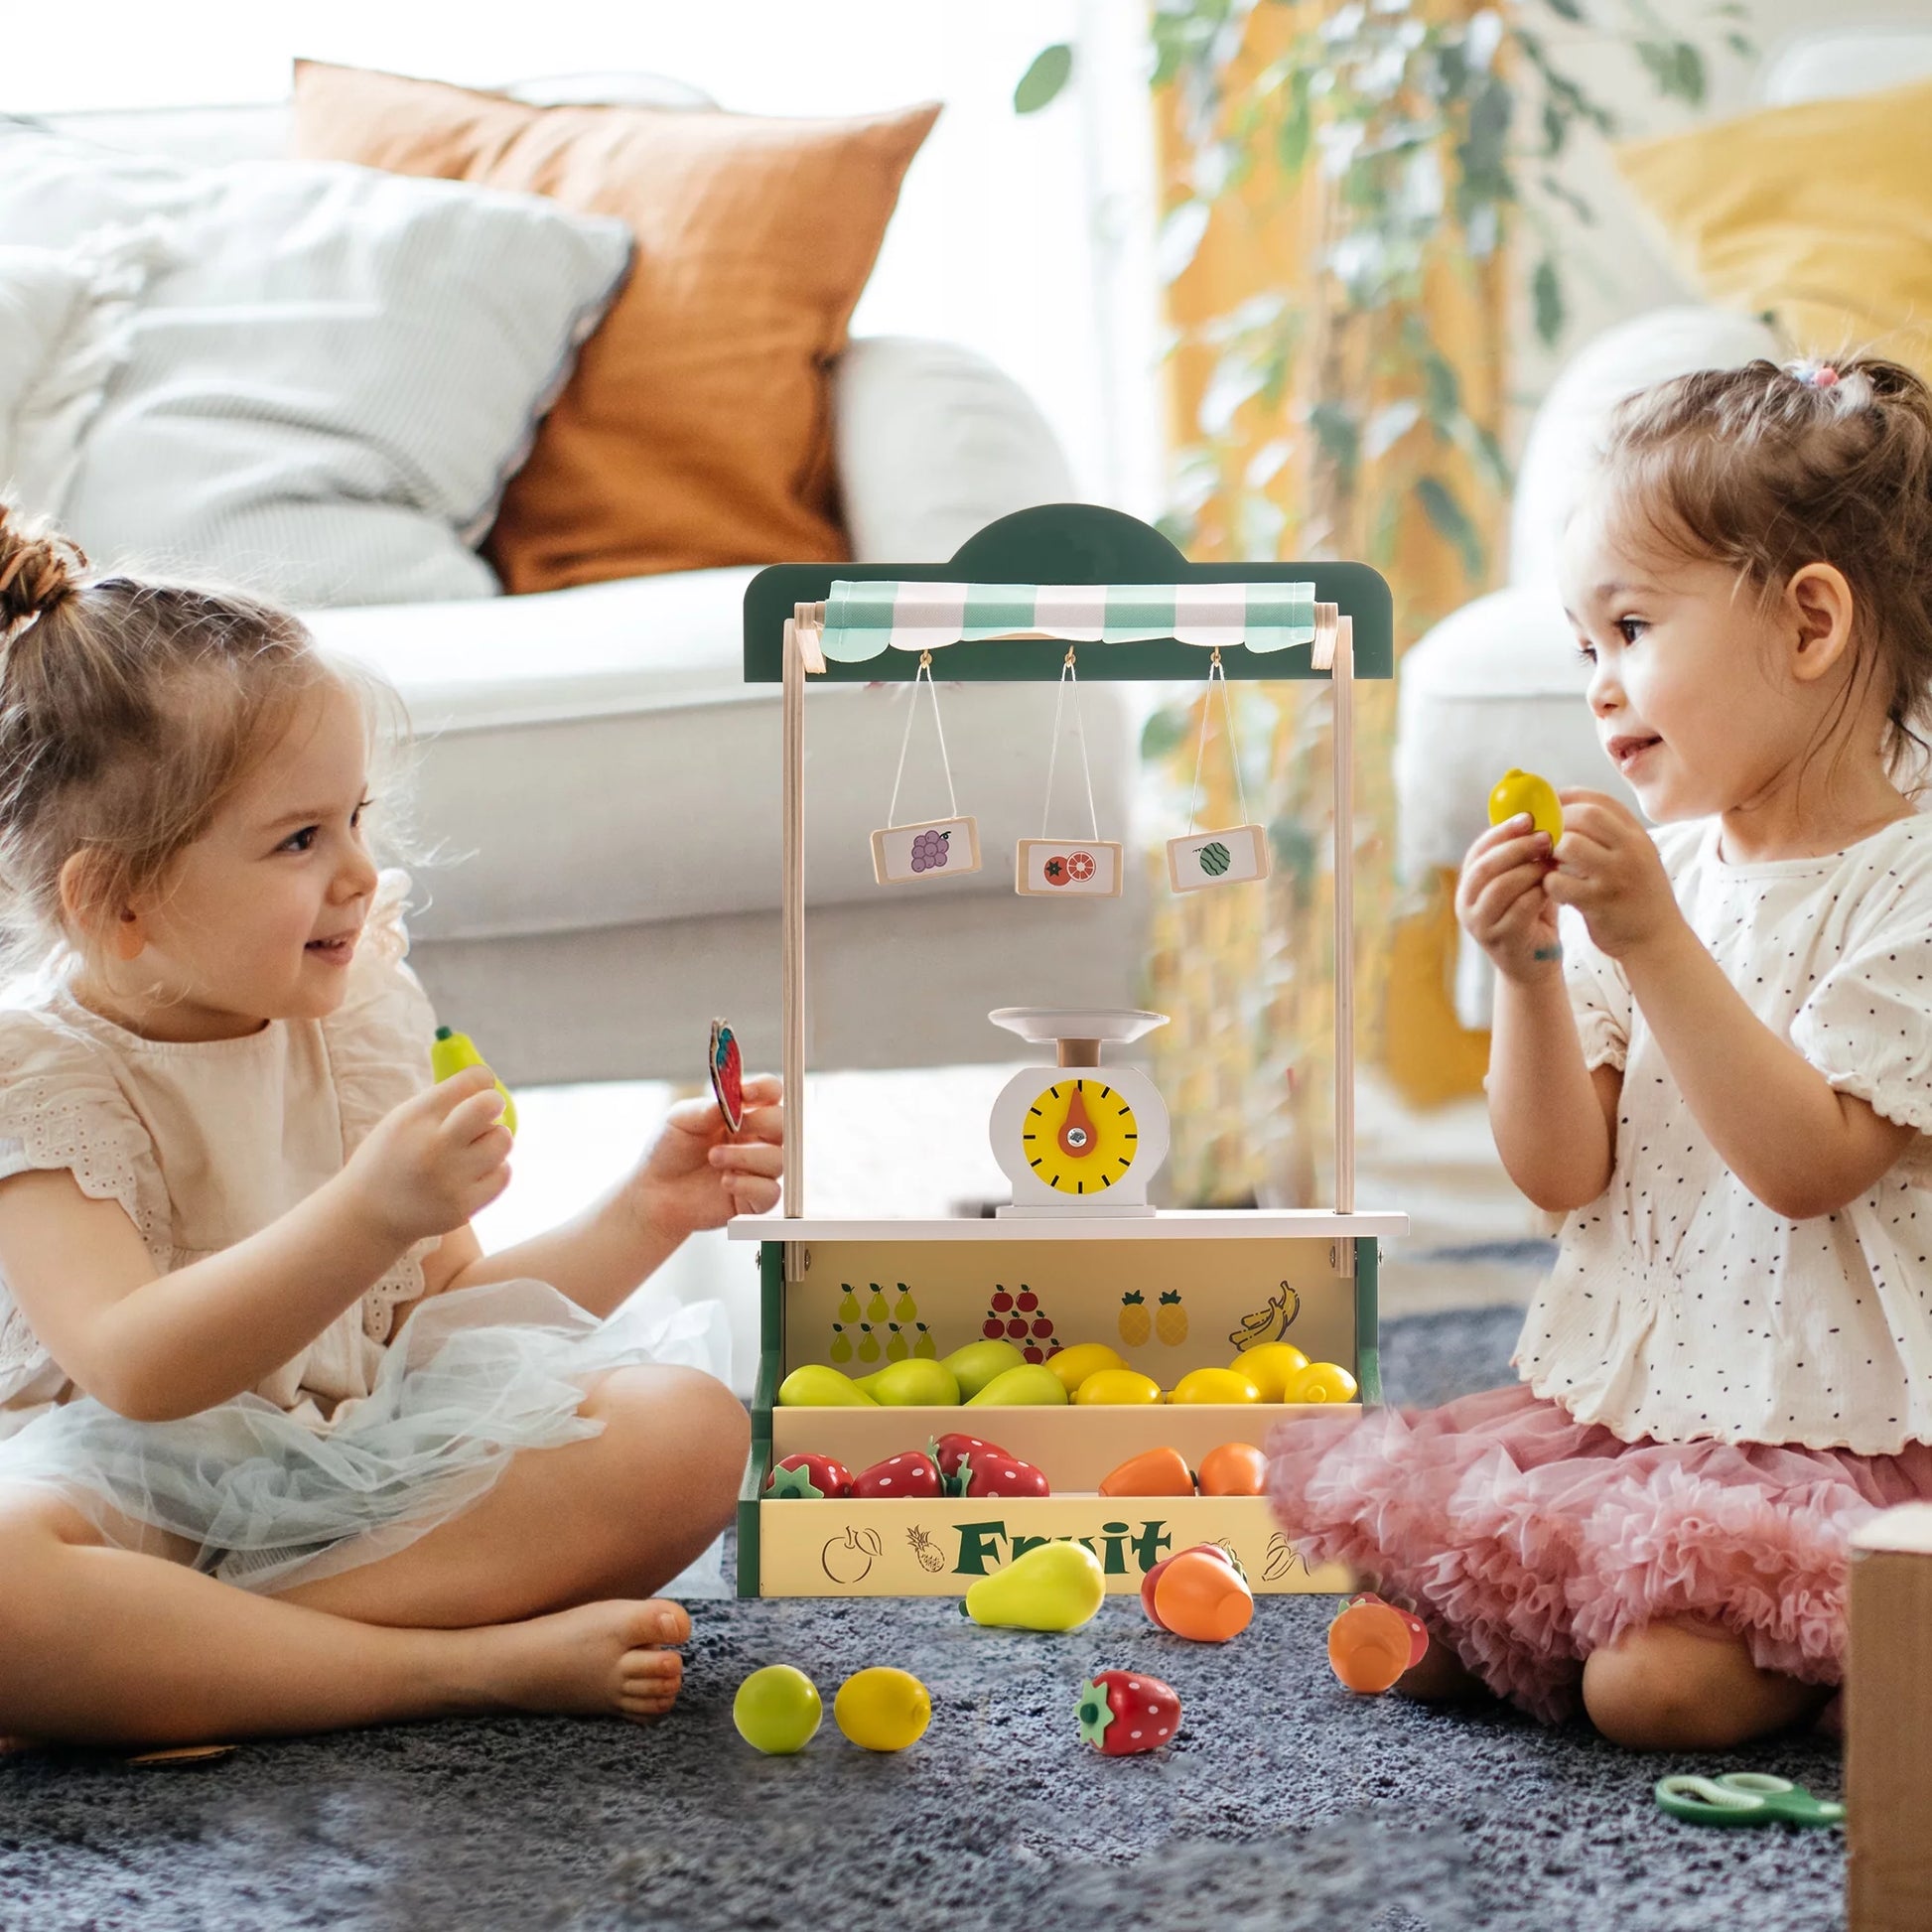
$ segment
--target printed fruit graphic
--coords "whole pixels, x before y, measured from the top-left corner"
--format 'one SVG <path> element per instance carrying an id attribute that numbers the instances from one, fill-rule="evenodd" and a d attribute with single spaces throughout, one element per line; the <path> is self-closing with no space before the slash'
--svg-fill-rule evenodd
<path id="1" fill-rule="evenodd" d="M 832 1326 L 832 1340 L 828 1351 L 829 1359 L 834 1364 L 850 1361 L 853 1357 L 853 1345 L 850 1338 L 844 1331 L 843 1323 L 834 1322 Z"/>
<path id="2" fill-rule="evenodd" d="M 926 1323 L 922 1321 L 917 1321 L 913 1324 L 915 1336 L 912 1346 L 913 1355 L 918 1358 L 930 1360 L 936 1358 L 936 1347 Z"/>
<path id="3" fill-rule="evenodd" d="M 872 1397 L 839 1370 L 826 1365 L 808 1364 L 793 1370 L 779 1385 L 777 1400 L 781 1406 L 828 1406 L 859 1407 L 878 1406 Z"/>
<path id="4" fill-rule="evenodd" d="M 893 1316 L 902 1324 L 908 1324 L 916 1321 L 917 1308 L 905 1283 L 897 1283 L 899 1292 L 898 1297 L 893 1308 Z"/>
<path id="5" fill-rule="evenodd" d="M 1127 1366 L 1122 1357 L 1108 1344 L 1088 1342 L 1061 1349 L 1046 1358 L 1045 1365 L 1061 1382 L 1069 1397 L 1073 1397 L 1087 1376 L 1104 1369 L 1123 1369 Z"/>
<path id="6" fill-rule="evenodd" d="M 1410 1617 L 1371 1593 L 1353 1598 L 1331 1622 L 1327 1637 L 1328 1659 L 1337 1678 L 1346 1688 L 1368 1696 L 1387 1691 L 1426 1652 L 1428 1639 L 1418 1619 Z"/>
<path id="7" fill-rule="evenodd" d="M 811 1453 L 795 1453 L 784 1456 L 774 1463 L 763 1486 L 763 1494 L 774 1499 L 788 1497 L 823 1499 L 847 1496 L 852 1493 L 853 1479 L 846 1467 L 835 1458 Z"/>
<path id="8" fill-rule="evenodd" d="M 959 1474 L 960 1464 L 974 1451 L 990 1451 L 1002 1455 L 1009 1453 L 1003 1448 L 962 1432 L 943 1435 L 928 1445 L 928 1452 L 939 1467 L 943 1481 L 943 1493 L 956 1496 L 962 1492 L 965 1483 Z"/>
<path id="9" fill-rule="evenodd" d="M 1228 1341 L 1245 1352 L 1265 1343 L 1278 1340 L 1299 1313 L 1300 1297 L 1290 1284 L 1284 1281 L 1279 1284 L 1279 1292 L 1265 1306 L 1242 1316 L 1237 1328 L 1229 1333 Z"/>
<path id="10" fill-rule="evenodd" d="M 1037 1467 L 990 1447 L 971 1452 L 962 1459 L 958 1472 L 964 1496 L 1047 1496 L 1050 1492 L 1046 1478 Z"/>
<path id="11" fill-rule="evenodd" d="M 1084 1685 L 1077 1709 L 1081 1738 L 1109 1756 L 1120 1756 L 1156 1749 L 1167 1743 L 1178 1727 L 1181 1712 L 1179 1697 L 1168 1685 L 1145 1674 L 1108 1670 L 1098 1672 Z"/>
<path id="12" fill-rule="evenodd" d="M 1057 856 L 1046 859 L 1042 867 L 1042 874 L 1049 885 L 1060 887 L 1068 883 L 1068 873 L 1065 861 Z"/>
<path id="13" fill-rule="evenodd" d="M 898 1362 L 905 1360 L 910 1352 L 909 1345 L 905 1338 L 897 1321 L 893 1321 L 889 1324 L 890 1338 L 886 1346 L 886 1352 L 890 1362 Z"/>
<path id="14" fill-rule="evenodd" d="M 943 1364 L 916 1359 L 901 1359 L 856 1381 L 855 1387 L 882 1406 L 957 1406 L 960 1399 L 959 1383 Z"/>
<path id="15" fill-rule="evenodd" d="M 1272 1534 L 1265 1554 L 1263 1576 L 1265 1581 L 1277 1581 L 1291 1574 L 1302 1561 L 1298 1552 L 1281 1531 Z"/>
<path id="16" fill-rule="evenodd" d="M 1026 1363 L 1019 1367 L 1006 1370 L 984 1386 L 965 1406 L 1064 1406 L 1068 1398 L 1060 1379 L 1043 1364 Z"/>
<path id="17" fill-rule="evenodd" d="M 1356 1378 L 1346 1369 L 1334 1363 L 1314 1362 L 1288 1378 L 1283 1400 L 1290 1403 L 1344 1403 L 1353 1401 L 1358 1393 Z"/>
<path id="18" fill-rule="evenodd" d="M 1075 1629 L 1092 1619 L 1106 1595 L 1101 1561 L 1082 1543 L 1055 1540 L 1030 1549 L 1003 1569 L 972 1584 L 963 1600 L 963 1612 L 982 1625 L 1057 1631 Z"/>
<path id="19" fill-rule="evenodd" d="M 907 1540 L 922 1568 L 930 1574 L 939 1574 L 944 1566 L 944 1559 L 942 1554 L 924 1529 L 916 1525 L 909 1528 L 906 1533 Z"/>
<path id="20" fill-rule="evenodd" d="M 1077 851 L 1067 855 L 1067 871 L 1073 881 L 1085 881 L 1094 878 L 1097 869 L 1096 862 L 1090 853 Z"/>
<path id="21" fill-rule="evenodd" d="M 1159 1627 L 1163 1627 L 1156 1606 L 1156 1593 L 1160 1581 L 1174 1560 L 1173 1554 L 1158 1562 L 1146 1572 L 1141 1588 L 1141 1599 L 1148 1618 Z M 1223 1545 L 1209 1543 L 1191 1547 L 1193 1552 L 1219 1559 L 1238 1572 L 1241 1566 Z"/>
<path id="22" fill-rule="evenodd" d="M 1160 1339 L 1165 1345 L 1178 1345 L 1185 1340 L 1188 1330 L 1187 1318 L 1178 1290 L 1161 1292 L 1155 1326 Z"/>
<path id="23" fill-rule="evenodd" d="M 844 1323 L 856 1323 L 861 1317 L 861 1311 L 856 1294 L 849 1283 L 841 1283 L 843 1291 L 837 1311 L 839 1322 Z"/>
<path id="24" fill-rule="evenodd" d="M 1308 1366 L 1308 1357 L 1297 1347 L 1284 1341 L 1272 1341 L 1244 1349 L 1228 1364 L 1231 1369 L 1248 1377 L 1257 1387 L 1264 1402 L 1276 1403 L 1284 1399 L 1284 1389 L 1289 1376 Z"/>
<path id="25" fill-rule="evenodd" d="M 1137 1454 L 1110 1471 L 1098 1486 L 1098 1494 L 1105 1496 L 1182 1496 L 1195 1494 L 1195 1480 L 1184 1458 L 1176 1449 L 1162 1447 Z"/>
<path id="26" fill-rule="evenodd" d="M 889 1318 L 888 1307 L 879 1283 L 871 1283 L 871 1295 L 865 1310 L 865 1316 L 868 1321 L 878 1324 L 884 1324 Z"/>
<path id="27" fill-rule="evenodd" d="M 875 1560 L 883 1554 L 883 1544 L 877 1532 L 869 1529 L 863 1531 L 848 1525 L 842 1536 L 829 1539 L 821 1553 L 821 1566 L 829 1580 L 845 1587 L 855 1587 L 868 1576 Z"/>
<path id="28" fill-rule="evenodd" d="M 1233 1441 L 1219 1446 L 1203 1456 L 1198 1475 L 1199 1493 L 1210 1496 L 1259 1496 L 1266 1492 L 1266 1456 L 1257 1446 Z"/>
<path id="29" fill-rule="evenodd" d="M 1496 825 L 1520 813 L 1529 813 L 1536 830 L 1547 832 L 1554 844 L 1562 838 L 1563 824 L 1561 805 L 1554 787 L 1542 777 L 1511 767 L 1489 794 L 1488 809 L 1490 825 Z"/>
<path id="30" fill-rule="evenodd" d="M 857 1351 L 859 1360 L 869 1363 L 879 1361 L 883 1350 L 870 1321 L 861 1321 L 860 1326 L 861 1338 Z"/>
<path id="31" fill-rule="evenodd" d="M 440 1083 L 468 1066 L 486 1064 L 470 1036 L 446 1027 L 438 1027 L 430 1049 L 434 1082 Z M 517 1128 L 517 1116 L 513 1099 L 503 1082 L 496 1080 L 495 1085 L 504 1102 L 500 1120 L 514 1136 Z"/>
<path id="32" fill-rule="evenodd" d="M 1032 1364 L 1043 1363 L 1054 1331 L 1054 1323 L 1041 1308 L 1038 1296 L 1023 1281 L 1017 1294 L 1008 1290 L 1003 1283 L 996 1284 L 982 1331 L 989 1337 L 1006 1336 L 1016 1345 L 1019 1360 Z"/>
<path id="33" fill-rule="evenodd" d="M 943 869 L 948 862 L 950 831 L 928 829 L 915 835 L 910 848 L 910 868 L 915 874 Z"/>
<path id="34" fill-rule="evenodd" d="M 1194 1641 L 1224 1642 L 1239 1634 L 1252 1620 L 1254 1608 L 1252 1589 L 1225 1553 L 1199 1547 L 1178 1554 L 1167 1563 L 1153 1590 L 1153 1615 L 1162 1628 Z"/>
<path id="35" fill-rule="evenodd" d="M 881 1752 L 898 1751 L 914 1743 L 927 1727 L 931 1714 L 930 1698 L 925 1686 L 907 1672 L 888 1667 L 873 1667 L 859 1671 L 846 1679 L 835 1696 L 834 1721 L 847 1739 L 866 1749 Z"/>
<path id="36" fill-rule="evenodd" d="M 1259 1389 L 1247 1376 L 1232 1369 L 1210 1368 L 1193 1369 L 1181 1379 L 1169 1394 L 1169 1402 L 1175 1404 L 1209 1403 L 1218 1404 L 1253 1403 L 1261 1401 Z"/>
<path id="37" fill-rule="evenodd" d="M 774 1664 L 753 1672 L 741 1684 L 734 1699 L 733 1720 L 741 1735 L 756 1748 L 767 1754 L 789 1754 L 798 1751 L 816 1731 L 822 1716 L 821 1698 L 811 1680 L 792 1666 Z"/>
<path id="38" fill-rule="evenodd" d="M 921 1498 L 935 1497 L 941 1493 L 941 1476 L 931 1456 L 919 1451 L 907 1451 L 892 1456 L 863 1470 L 851 1480 L 851 1495 L 868 1499 L 902 1496 Z"/>
<path id="39" fill-rule="evenodd" d="M 1143 1292 L 1130 1291 L 1122 1296 L 1122 1310 L 1119 1319 L 1119 1331 L 1125 1344 L 1133 1348 L 1143 1345 L 1150 1339 L 1152 1328 L 1151 1316 L 1145 1306 Z"/>
<path id="40" fill-rule="evenodd" d="M 1165 1398 L 1158 1382 L 1136 1370 L 1124 1369 L 1102 1369 L 1086 1377 L 1081 1383 L 1073 1398 L 1076 1404 L 1122 1404 L 1151 1405 L 1161 1403 Z"/>
<path id="41" fill-rule="evenodd" d="M 1023 1366 L 1025 1358 L 1018 1347 L 1003 1338 L 990 1337 L 962 1346 L 944 1358 L 942 1365 L 957 1381 L 960 1401 L 970 1400 L 997 1376 L 1012 1368 Z"/>

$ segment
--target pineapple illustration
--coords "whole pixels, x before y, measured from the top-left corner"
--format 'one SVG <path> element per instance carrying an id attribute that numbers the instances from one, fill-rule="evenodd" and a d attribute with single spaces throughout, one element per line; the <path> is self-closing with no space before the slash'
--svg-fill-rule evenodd
<path id="1" fill-rule="evenodd" d="M 1123 1342 L 1130 1347 L 1141 1347 L 1149 1340 L 1151 1332 L 1151 1317 L 1145 1306 L 1144 1295 L 1139 1291 L 1129 1291 L 1122 1296 L 1122 1308 L 1119 1319 L 1119 1331 Z"/>
<path id="2" fill-rule="evenodd" d="M 907 1540 L 921 1565 L 929 1574 L 936 1574 L 943 1569 L 943 1556 L 926 1531 L 916 1525 L 906 1530 Z"/>
<path id="3" fill-rule="evenodd" d="M 909 1347 L 897 1321 L 889 1322 L 890 1338 L 886 1345 L 886 1354 L 889 1361 L 901 1361 L 907 1358 Z"/>
<path id="4" fill-rule="evenodd" d="M 1177 1346 L 1186 1339 L 1188 1324 L 1179 1290 L 1161 1292 L 1155 1325 L 1160 1339 L 1165 1345 Z"/>
<path id="5" fill-rule="evenodd" d="M 838 1307 L 838 1318 L 841 1323 L 857 1323 L 862 1316 L 857 1297 L 849 1283 L 842 1283 L 843 1294 Z"/>
<path id="6" fill-rule="evenodd" d="M 853 1357 L 853 1344 L 849 1336 L 845 1333 L 843 1324 L 835 1321 L 832 1325 L 832 1338 L 829 1349 L 829 1359 L 834 1363 L 849 1362 Z"/>

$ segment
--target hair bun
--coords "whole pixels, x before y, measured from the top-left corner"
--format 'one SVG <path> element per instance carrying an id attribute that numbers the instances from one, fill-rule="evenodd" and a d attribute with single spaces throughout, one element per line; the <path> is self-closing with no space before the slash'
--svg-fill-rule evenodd
<path id="1" fill-rule="evenodd" d="M 10 636 L 22 625 L 48 612 L 78 588 L 78 576 L 88 562 L 80 548 L 40 520 L 23 519 L 17 507 L 0 502 L 0 636 Z"/>

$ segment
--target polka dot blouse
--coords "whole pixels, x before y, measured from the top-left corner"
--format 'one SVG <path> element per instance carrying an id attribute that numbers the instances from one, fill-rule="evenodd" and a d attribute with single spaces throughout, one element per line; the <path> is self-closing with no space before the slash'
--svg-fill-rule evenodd
<path id="1" fill-rule="evenodd" d="M 1562 910 L 1566 972 L 1587 1063 L 1623 1069 L 1612 1180 L 1602 1196 L 1565 1219 L 1556 1268 L 1531 1308 L 1515 1360 L 1523 1379 L 1582 1421 L 1603 1423 L 1621 1438 L 1778 1443 L 1879 1453 L 1932 1438 L 1932 817 L 1915 815 L 1831 856 L 1728 865 L 1720 857 L 1718 820 L 1660 829 L 1657 844 L 1686 919 L 1762 1021 L 1783 1035 L 1836 1086 L 1921 1134 L 1869 1192 L 1834 1213 L 1794 1223 L 1762 1204 L 1729 1173 L 1697 1124 L 1616 964 L 1594 948 L 1580 914 Z"/>

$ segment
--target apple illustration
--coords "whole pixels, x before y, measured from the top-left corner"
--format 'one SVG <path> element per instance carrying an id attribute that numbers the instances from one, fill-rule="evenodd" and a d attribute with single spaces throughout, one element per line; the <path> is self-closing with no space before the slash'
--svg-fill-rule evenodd
<path id="1" fill-rule="evenodd" d="M 822 1567 L 830 1580 L 844 1587 L 851 1587 L 864 1581 L 869 1574 L 875 1559 L 883 1555 L 883 1547 L 879 1534 L 871 1529 L 862 1531 L 848 1525 L 842 1536 L 829 1539 L 821 1553 Z"/>

